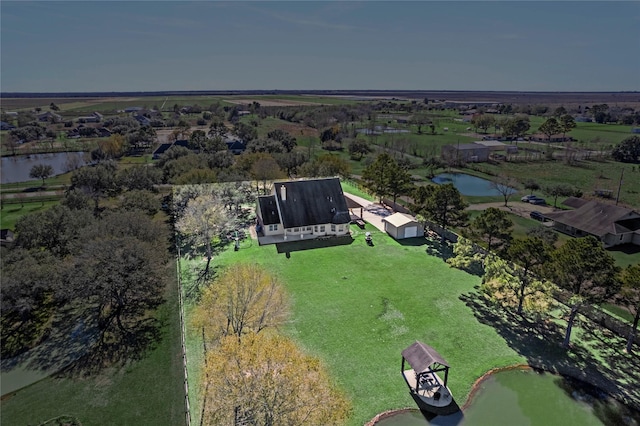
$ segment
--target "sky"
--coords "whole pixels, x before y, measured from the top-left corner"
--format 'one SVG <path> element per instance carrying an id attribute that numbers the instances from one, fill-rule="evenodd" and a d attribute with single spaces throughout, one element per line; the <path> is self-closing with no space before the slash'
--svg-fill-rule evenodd
<path id="1" fill-rule="evenodd" d="M 640 91 L 640 1 L 617 2 L 436 1 L 367 1 L 363 2 L 325 1 L 252 2 L 122 1 L 42 2 L 1 0 L 0 5 L 0 92 L 73 92 L 207 90 L 500 90 L 530 91 Z"/>

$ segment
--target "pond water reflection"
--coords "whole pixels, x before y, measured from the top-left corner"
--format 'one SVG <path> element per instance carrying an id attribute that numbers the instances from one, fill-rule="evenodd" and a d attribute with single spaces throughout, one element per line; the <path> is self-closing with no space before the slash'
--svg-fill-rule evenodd
<path id="1" fill-rule="evenodd" d="M 1 162 L 1 169 L 0 183 L 11 183 L 38 180 L 29 177 L 30 169 L 37 164 L 43 164 L 52 166 L 55 175 L 66 173 L 87 164 L 85 152 L 62 152 L 60 153 L 53 153 L 25 155 L 6 157 L 2 157 Z"/>
<path id="2" fill-rule="evenodd" d="M 470 406 L 462 412 L 449 416 L 438 416 L 428 420 L 417 410 L 398 414 L 379 421 L 375 426 L 422 426 L 426 425 L 457 426 L 535 425 L 545 426 L 550 425 L 575 426 L 639 424 L 640 414 L 625 407 L 617 401 L 581 384 L 550 373 L 538 373 L 529 369 L 518 369 L 499 372 L 491 375 L 481 382 Z"/>
<path id="3" fill-rule="evenodd" d="M 439 184 L 445 184 L 452 183 L 462 195 L 473 196 L 497 196 L 502 194 L 498 190 L 492 187 L 492 182 L 488 180 L 474 176 L 462 173 L 443 173 L 436 176 L 432 179 L 433 182 Z"/>

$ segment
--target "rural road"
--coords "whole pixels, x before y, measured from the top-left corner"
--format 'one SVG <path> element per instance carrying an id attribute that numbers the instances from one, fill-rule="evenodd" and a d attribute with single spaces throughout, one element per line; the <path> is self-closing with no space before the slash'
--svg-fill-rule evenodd
<path id="1" fill-rule="evenodd" d="M 473 204 L 468 207 L 467 210 L 485 210 L 490 207 L 494 207 L 523 217 L 529 218 L 530 211 L 538 211 L 544 214 L 553 212 L 557 210 L 554 207 L 546 205 L 535 205 L 517 200 L 515 201 L 510 201 L 507 207 L 504 206 L 504 202 L 497 202 Z"/>

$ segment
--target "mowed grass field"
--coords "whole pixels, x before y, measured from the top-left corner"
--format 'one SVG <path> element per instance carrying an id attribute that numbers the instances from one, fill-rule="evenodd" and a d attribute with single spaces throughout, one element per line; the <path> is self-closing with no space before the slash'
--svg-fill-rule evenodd
<path id="1" fill-rule="evenodd" d="M 401 351 L 417 339 L 435 347 L 451 365 L 449 384 L 459 405 L 463 405 L 475 380 L 492 368 L 527 362 L 511 349 L 492 327 L 479 323 L 472 311 L 459 297 L 472 291 L 480 282 L 480 278 L 451 268 L 439 258 L 427 254 L 426 239 L 411 239 L 401 244 L 371 227 L 366 229 L 373 233 L 375 247 L 368 247 L 364 240 L 364 231 L 354 228 L 356 235 L 352 244 L 318 249 L 296 251 L 296 243 L 290 244 L 290 258 L 278 252 L 275 245 L 259 247 L 255 241 L 245 241 L 239 251 L 227 250 L 214 259 L 215 266 L 221 267 L 238 262 L 258 263 L 274 273 L 282 282 L 291 297 L 291 321 L 282 331 L 293 338 L 307 352 L 319 357 L 327 366 L 332 377 L 353 403 L 353 414 L 348 425 L 361 425 L 382 411 L 414 406 L 400 372 Z M 188 347 L 201 349 L 197 334 L 192 333 Z M 194 380 L 195 369 L 189 380 Z"/>

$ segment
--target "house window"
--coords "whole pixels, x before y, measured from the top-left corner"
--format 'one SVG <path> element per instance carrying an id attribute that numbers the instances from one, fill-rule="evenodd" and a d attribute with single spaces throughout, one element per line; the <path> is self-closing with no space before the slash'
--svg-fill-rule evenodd
<path id="1" fill-rule="evenodd" d="M 314 232 L 317 233 L 318 231 L 318 227 L 316 224 L 314 227 Z"/>
<path id="2" fill-rule="evenodd" d="M 308 228 L 307 226 L 307 231 L 312 231 L 312 227 L 310 225 Z"/>
<path id="3" fill-rule="evenodd" d="M 300 229 L 298 228 L 294 228 L 293 232 L 296 233 L 300 231 Z"/>
<path id="4" fill-rule="evenodd" d="M 333 224 L 331 224 L 331 232 L 335 232 L 336 230 L 336 226 Z"/>
<path id="5" fill-rule="evenodd" d="M 276 224 L 272 224 L 274 225 L 269 225 L 269 226 L 268 230 L 271 231 L 277 231 L 278 229 L 278 225 Z"/>
<path id="6" fill-rule="evenodd" d="M 343 230 L 343 228 L 341 224 L 338 228 L 338 232 L 342 232 Z"/>
<path id="7" fill-rule="evenodd" d="M 320 233 L 325 232 L 325 225 L 321 225 L 320 228 L 320 232 L 322 232 Z"/>

